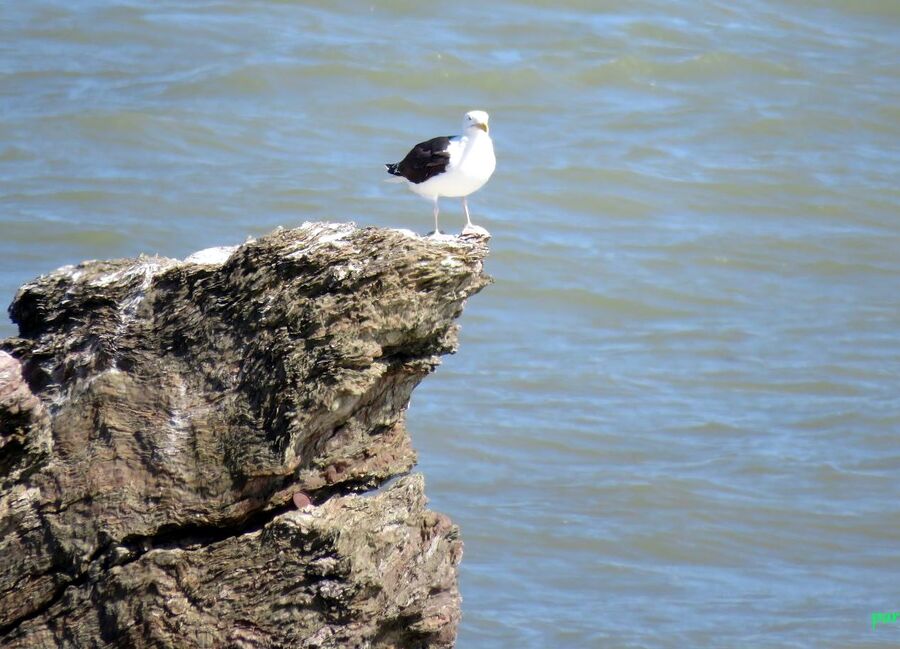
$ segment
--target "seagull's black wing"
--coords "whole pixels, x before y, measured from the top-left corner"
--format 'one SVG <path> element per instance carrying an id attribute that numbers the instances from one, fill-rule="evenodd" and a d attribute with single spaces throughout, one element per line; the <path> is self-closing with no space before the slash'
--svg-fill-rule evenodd
<path id="1" fill-rule="evenodd" d="M 444 172 L 450 160 L 450 154 L 449 149 L 452 137 L 439 137 L 420 143 L 413 147 L 403 160 L 398 163 L 386 165 L 388 172 L 394 175 L 403 177 L 415 184 L 421 183 L 440 173 Z"/>

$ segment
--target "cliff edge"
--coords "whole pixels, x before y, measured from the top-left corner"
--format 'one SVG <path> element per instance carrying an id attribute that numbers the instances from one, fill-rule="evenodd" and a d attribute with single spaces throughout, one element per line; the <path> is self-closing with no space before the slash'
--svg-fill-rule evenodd
<path id="1" fill-rule="evenodd" d="M 417 460 L 404 424 L 411 390 L 457 347 L 457 320 L 467 299 L 490 283 L 483 271 L 488 239 L 475 237 L 435 241 L 408 232 L 313 222 L 237 246 L 202 251 L 182 261 L 158 257 L 88 262 L 60 269 L 22 286 L 9 310 L 20 334 L 0 343 L 0 647 L 335 647 L 452 647 L 460 614 L 456 569 L 463 551 L 458 529 L 446 516 L 427 510 L 422 476 L 409 473 Z"/>

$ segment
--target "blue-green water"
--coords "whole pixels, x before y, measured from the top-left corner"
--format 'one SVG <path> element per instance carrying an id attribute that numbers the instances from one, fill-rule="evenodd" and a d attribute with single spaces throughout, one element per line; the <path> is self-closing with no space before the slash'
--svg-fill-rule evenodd
<path id="1" fill-rule="evenodd" d="M 415 392 L 409 422 L 433 505 L 461 524 L 466 547 L 461 573 L 464 613 L 458 647 L 900 647 L 900 624 L 871 628 L 871 612 L 900 610 L 900 3 L 895 0 L 553 2 L 429 2 L 133 2 L 8 2 L 0 5 L 0 295 L 7 304 L 22 281 L 69 262 L 150 253 L 180 257 L 207 246 L 237 243 L 275 228 L 323 218 L 429 231 L 431 207 L 401 187 L 383 183 L 383 162 L 399 159 L 418 140 L 455 131 L 465 109 L 489 110 L 499 167 L 490 184 L 470 200 L 474 220 L 494 233 L 489 270 L 497 283 L 468 303 L 459 352 Z M 458 231 L 464 221 L 456 201 L 445 201 L 441 226 Z M 4 319 L 0 336 L 15 333 Z"/>

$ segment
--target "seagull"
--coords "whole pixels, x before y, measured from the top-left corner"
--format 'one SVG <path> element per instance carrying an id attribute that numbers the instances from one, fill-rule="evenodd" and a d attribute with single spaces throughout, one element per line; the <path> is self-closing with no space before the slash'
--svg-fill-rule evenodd
<path id="1" fill-rule="evenodd" d="M 466 228 L 474 228 L 470 218 L 466 197 L 479 189 L 488 181 L 495 169 L 496 162 L 488 125 L 489 114 L 480 110 L 466 112 L 463 121 L 463 135 L 437 137 L 415 145 L 401 162 L 385 164 L 388 173 L 396 177 L 396 182 L 406 181 L 410 189 L 418 195 L 434 202 L 435 236 L 440 234 L 438 223 L 439 208 L 438 201 L 440 197 L 461 197 L 467 221 Z"/>

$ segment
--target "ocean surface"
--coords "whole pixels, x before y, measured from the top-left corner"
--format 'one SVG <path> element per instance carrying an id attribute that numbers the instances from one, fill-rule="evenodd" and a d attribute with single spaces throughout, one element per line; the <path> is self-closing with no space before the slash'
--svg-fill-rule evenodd
<path id="1" fill-rule="evenodd" d="M 148 253 L 176 257 L 315 219 L 430 231 L 431 207 L 401 186 L 385 184 L 383 162 L 397 161 L 416 141 L 456 132 L 466 109 L 489 110 L 499 167 L 490 183 L 468 201 L 475 221 L 494 234 L 488 270 L 497 282 L 470 301 L 462 318 L 461 349 L 415 392 L 408 419 L 433 506 L 461 525 L 465 544 L 459 648 L 664 647 L 900 647 L 900 622 L 872 628 L 871 613 L 900 611 L 900 2 L 893 0 L 668 1 L 308 2 L 224 0 L 200 2 L 6 2 L 0 5 L 0 301 L 8 305 L 21 282 L 67 263 Z M 442 227 L 458 233 L 464 222 L 458 200 L 443 201 Z M 16 333 L 3 315 L 0 337 Z"/>

